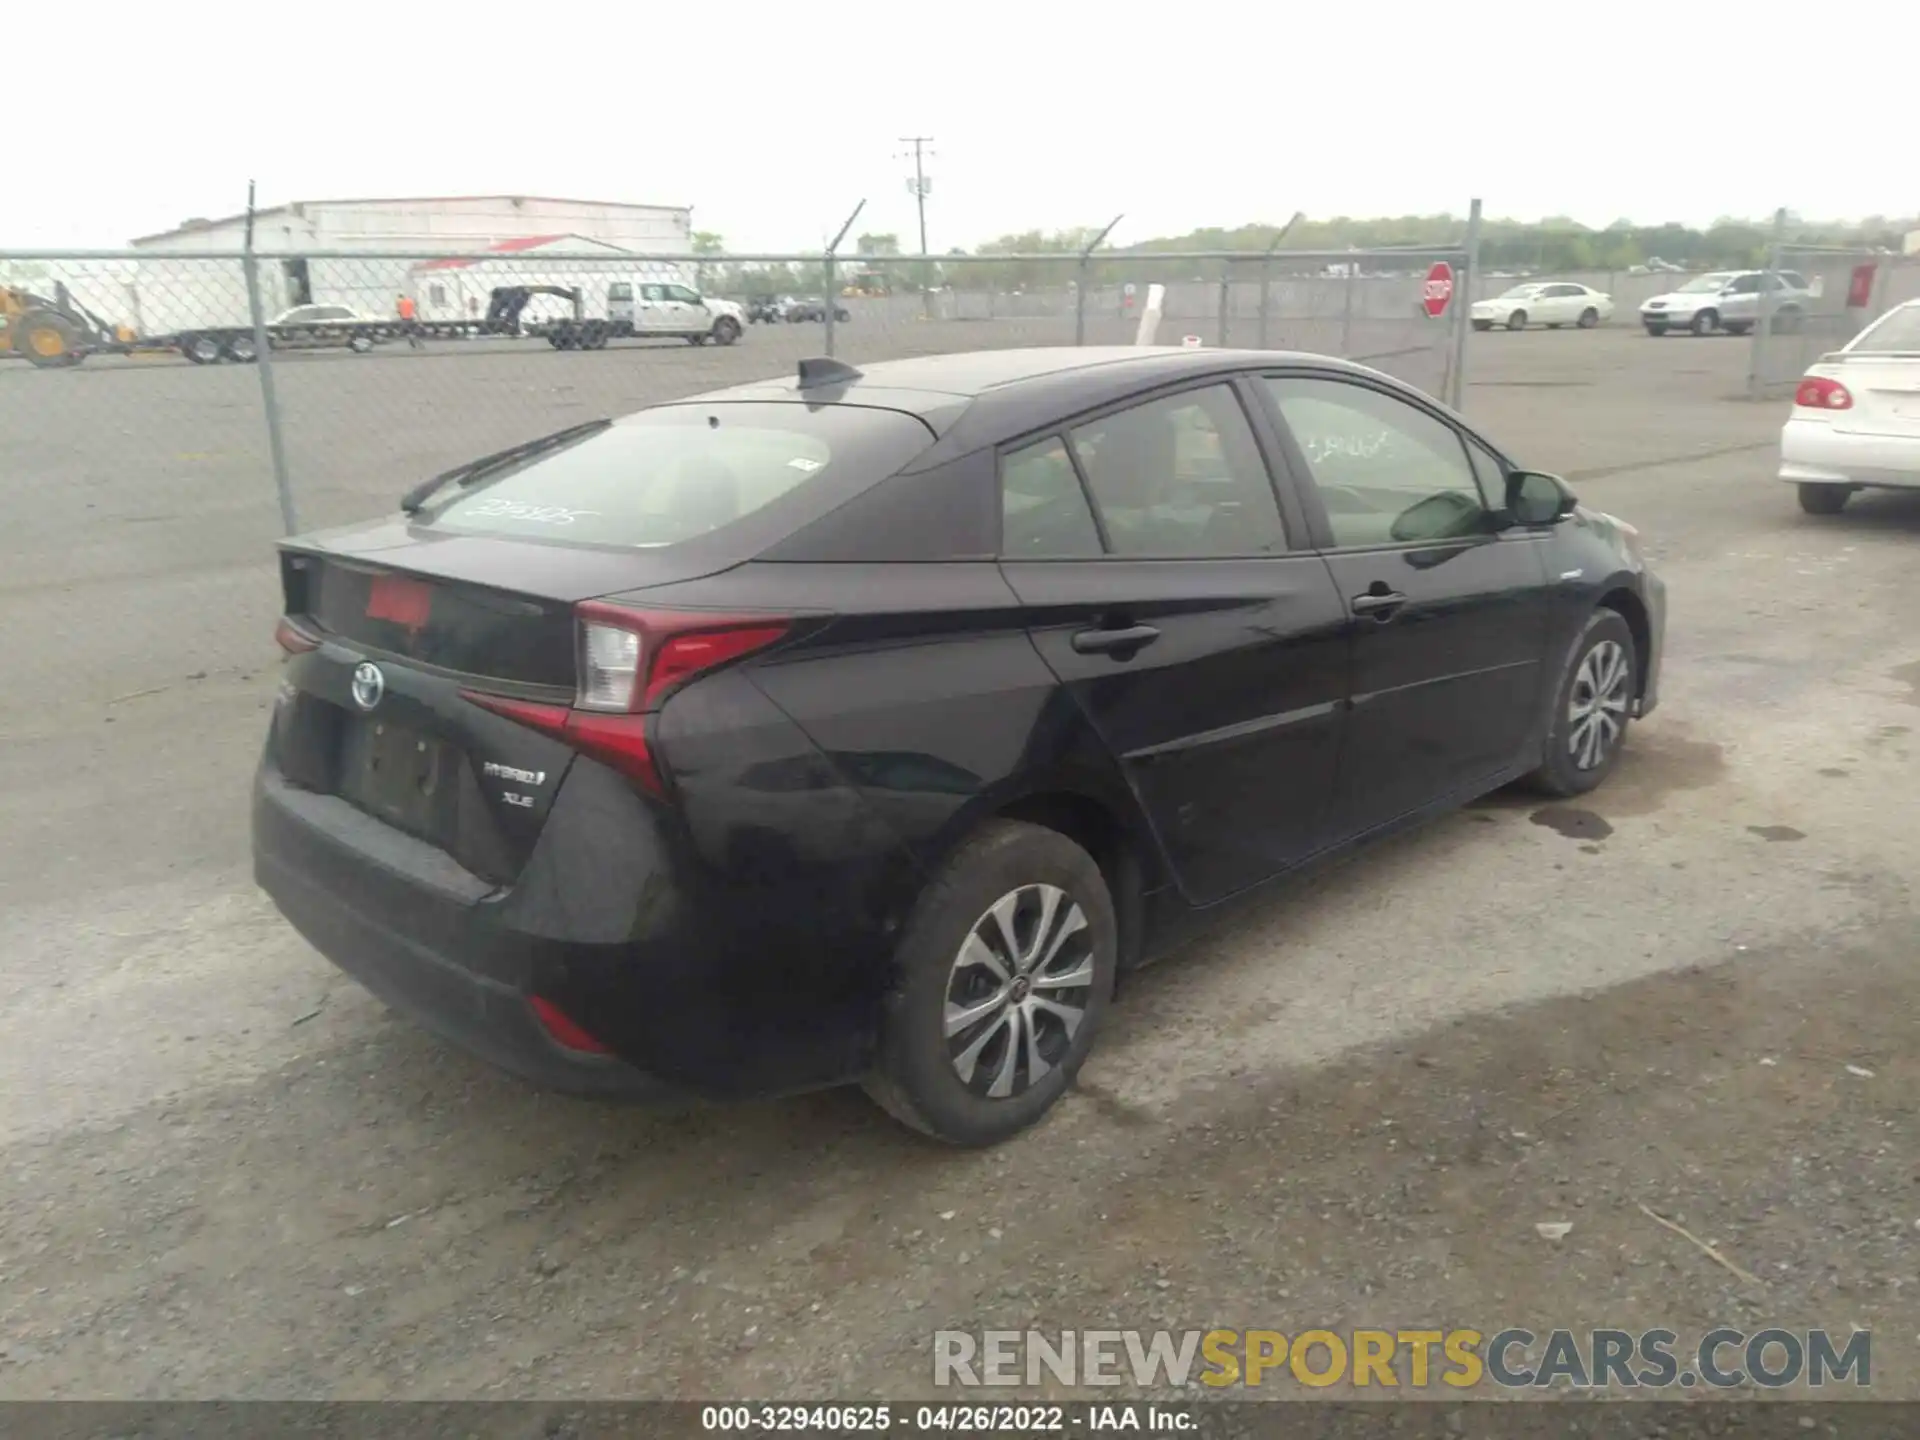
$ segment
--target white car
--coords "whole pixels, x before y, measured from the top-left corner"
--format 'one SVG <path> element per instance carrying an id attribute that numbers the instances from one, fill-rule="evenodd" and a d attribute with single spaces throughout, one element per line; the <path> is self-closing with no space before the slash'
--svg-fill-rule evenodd
<path id="1" fill-rule="evenodd" d="M 1509 330 L 1521 330 L 1532 324 L 1543 324 L 1553 329 L 1569 324 L 1591 329 L 1611 317 L 1615 306 L 1611 296 L 1582 284 L 1570 282 L 1531 282 L 1513 287 L 1497 297 L 1473 303 L 1470 317 L 1475 330 L 1488 331 L 1498 324 Z"/>
<path id="2" fill-rule="evenodd" d="M 376 342 L 372 335 L 342 327 L 372 324 L 375 318 L 343 305 L 307 304 L 283 311 L 270 322 L 269 328 L 272 346 L 277 349 L 348 348 L 359 354 L 371 350 Z"/>
<path id="3" fill-rule="evenodd" d="M 1811 514 L 1838 514 L 1854 491 L 1865 488 L 1920 489 L 1920 300 L 1910 300 L 1890 310 L 1839 351 L 1823 357 L 1799 383 L 1791 416 L 1782 429 L 1779 479 L 1797 486 L 1800 507 Z"/>
<path id="4" fill-rule="evenodd" d="M 1782 270 L 1770 276 L 1765 271 L 1752 270 L 1713 272 L 1696 277 L 1671 292 L 1651 298 L 1640 307 L 1640 318 L 1649 335 L 1660 337 L 1677 328 L 1700 336 L 1719 330 L 1735 336 L 1747 334 L 1759 319 L 1763 286 L 1774 293 L 1771 329 L 1781 331 L 1798 329 L 1811 294 L 1809 283 L 1799 272 Z"/>

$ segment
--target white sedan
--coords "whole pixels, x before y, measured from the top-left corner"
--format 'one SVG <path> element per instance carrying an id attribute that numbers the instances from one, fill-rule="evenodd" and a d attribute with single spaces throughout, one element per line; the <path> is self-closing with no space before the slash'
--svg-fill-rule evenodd
<path id="1" fill-rule="evenodd" d="M 372 349 L 377 341 L 371 334 L 350 327 L 372 325 L 375 318 L 343 305 L 323 304 L 308 304 L 285 310 L 272 320 L 269 327 L 275 349 L 308 349 L 344 347 L 363 354 Z"/>
<path id="2" fill-rule="evenodd" d="M 1841 349 L 1812 366 L 1797 388 L 1794 408 L 1782 431 L 1779 479 L 1797 486 L 1800 507 L 1811 514 L 1838 514 L 1854 491 L 1865 488 L 1920 489 L 1920 300 L 1910 300 L 1888 311 Z"/>
<path id="3" fill-rule="evenodd" d="M 1543 324 L 1553 329 L 1569 324 L 1591 329 L 1613 316 L 1613 297 L 1576 282 L 1531 282 L 1513 287 L 1497 297 L 1473 303 L 1470 317 L 1475 330 L 1488 331 L 1498 324 L 1509 330 L 1521 330 L 1532 324 Z"/>

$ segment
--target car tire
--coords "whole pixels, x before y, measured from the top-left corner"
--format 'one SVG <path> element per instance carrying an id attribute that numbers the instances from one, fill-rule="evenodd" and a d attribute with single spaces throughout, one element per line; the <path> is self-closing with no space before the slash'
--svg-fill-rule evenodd
<path id="1" fill-rule="evenodd" d="M 1644 327 L 1648 335 L 1656 338 L 1663 337 L 1667 334 L 1669 327 L 1666 323 L 1645 322 Z"/>
<path id="2" fill-rule="evenodd" d="M 1839 514 L 1845 507 L 1853 491 L 1853 487 L 1843 484 L 1821 483 L 1801 483 L 1796 487 L 1799 507 L 1807 514 L 1829 516 Z"/>
<path id="3" fill-rule="evenodd" d="M 1723 328 L 1728 335 L 1736 338 L 1747 335 L 1753 327 L 1743 322 L 1724 323 Z"/>
<path id="4" fill-rule="evenodd" d="M 1599 314 L 1596 308 L 1589 307 L 1580 314 L 1577 323 L 1579 328 L 1588 329 L 1597 327 L 1600 322 Z"/>
<path id="5" fill-rule="evenodd" d="M 222 347 L 215 337 L 194 333 L 181 335 L 179 342 L 180 351 L 189 361 L 197 365 L 216 364 L 222 357 Z"/>
<path id="6" fill-rule="evenodd" d="M 1590 792 L 1604 782 L 1616 764 L 1625 742 L 1637 686 L 1638 658 L 1633 632 L 1619 612 L 1604 607 L 1591 614 L 1572 647 L 1549 713 L 1541 765 L 1528 777 L 1532 788 L 1554 797 L 1565 798 Z"/>
<path id="7" fill-rule="evenodd" d="M 1716 311 L 1709 309 L 1698 312 L 1693 316 L 1688 328 L 1694 336 L 1708 336 L 1718 327 L 1719 317 Z"/>
<path id="8" fill-rule="evenodd" d="M 863 1083 L 869 1095 L 899 1121 L 949 1145 L 978 1148 L 1003 1141 L 1039 1120 L 1069 1087 L 1092 1046 L 1112 993 L 1117 964 L 1117 924 L 1113 902 L 1101 870 L 1085 850 L 1057 831 L 1021 822 L 994 820 L 964 843 L 922 893 L 898 943 L 895 977 L 884 1006 L 875 1066 Z M 949 1015 L 969 1012 L 975 1017 L 954 1027 Z M 1086 983 L 1062 986 L 1058 981 L 1079 977 Z"/>
<path id="9" fill-rule="evenodd" d="M 1485 332 L 1491 330 L 1493 326 L 1493 322 L 1489 320 L 1474 320 L 1471 325 L 1475 331 Z"/>
<path id="10" fill-rule="evenodd" d="M 1527 323 L 1527 313 L 1523 310 L 1516 310 L 1507 319 L 1505 328 L 1509 331 L 1515 331 L 1524 330 Z"/>
<path id="11" fill-rule="evenodd" d="M 364 334 L 357 334 L 350 337 L 347 343 L 347 349 L 356 354 L 367 354 L 374 348 L 374 341 L 372 337 Z"/>
<path id="12" fill-rule="evenodd" d="M 1802 328 L 1803 314 L 1798 308 L 1790 306 L 1782 309 L 1775 314 L 1770 323 L 1770 333 L 1785 334 L 1797 333 Z"/>
<path id="13" fill-rule="evenodd" d="M 235 363 L 243 364 L 252 363 L 257 360 L 258 354 L 253 335 L 235 335 L 226 341 L 222 348 L 226 358 Z"/>
<path id="14" fill-rule="evenodd" d="M 740 338 L 741 330 L 739 323 L 729 316 L 721 316 L 713 325 L 711 335 L 715 343 L 721 346 L 731 346 Z"/>

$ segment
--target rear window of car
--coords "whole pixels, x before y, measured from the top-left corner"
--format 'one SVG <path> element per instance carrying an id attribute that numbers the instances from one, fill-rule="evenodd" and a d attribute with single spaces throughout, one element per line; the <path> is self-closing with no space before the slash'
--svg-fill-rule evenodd
<path id="1" fill-rule="evenodd" d="M 1906 306 L 1889 312 L 1847 346 L 1848 353 L 1886 353 L 1891 352 L 1920 353 L 1920 306 Z"/>
<path id="2" fill-rule="evenodd" d="M 800 404 L 739 402 L 672 406 L 645 411 L 479 483 L 433 513 L 427 523 L 438 530 L 641 549 L 668 546 L 709 534 L 832 478 L 883 479 L 932 443 L 932 434 L 920 421 L 902 413 L 847 405 L 815 407 Z"/>

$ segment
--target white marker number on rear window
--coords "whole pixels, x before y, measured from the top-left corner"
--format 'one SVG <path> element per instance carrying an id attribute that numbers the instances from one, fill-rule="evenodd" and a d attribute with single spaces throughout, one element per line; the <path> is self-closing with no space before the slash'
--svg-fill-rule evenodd
<path id="1" fill-rule="evenodd" d="M 538 505 L 501 498 L 479 500 L 468 514 L 492 518 L 504 518 L 544 524 L 571 525 L 580 517 L 594 515 L 600 512 L 558 506 Z"/>

